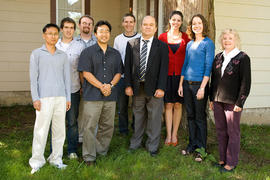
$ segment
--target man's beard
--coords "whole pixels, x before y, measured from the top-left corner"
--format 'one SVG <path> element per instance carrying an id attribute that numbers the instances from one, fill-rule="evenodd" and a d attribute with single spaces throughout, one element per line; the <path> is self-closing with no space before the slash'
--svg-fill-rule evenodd
<path id="1" fill-rule="evenodd" d="M 87 34 L 90 33 L 90 29 L 88 28 L 84 28 L 83 31 L 83 33 Z"/>

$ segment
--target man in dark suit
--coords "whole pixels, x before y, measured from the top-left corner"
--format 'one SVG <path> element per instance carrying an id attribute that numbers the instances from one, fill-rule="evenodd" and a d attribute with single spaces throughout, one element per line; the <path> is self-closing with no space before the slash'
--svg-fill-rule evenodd
<path id="1" fill-rule="evenodd" d="M 133 111 L 135 119 L 135 124 L 134 133 L 130 141 L 129 151 L 133 151 L 140 147 L 145 129 L 148 136 L 148 138 L 145 145 L 151 156 L 157 156 L 160 138 L 162 114 L 163 110 L 163 98 L 166 86 L 168 66 L 168 49 L 167 45 L 153 37 L 157 29 L 155 18 L 151 16 L 144 16 L 141 26 L 142 37 L 131 40 L 127 43 L 125 62 L 125 79 L 126 87 L 125 91 L 128 96 L 133 96 Z"/>

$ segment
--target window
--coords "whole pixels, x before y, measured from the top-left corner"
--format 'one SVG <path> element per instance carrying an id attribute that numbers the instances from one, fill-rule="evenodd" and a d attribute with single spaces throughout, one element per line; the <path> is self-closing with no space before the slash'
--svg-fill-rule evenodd
<path id="1" fill-rule="evenodd" d="M 83 2 L 82 1 L 84 0 L 56 0 L 56 22 L 59 26 L 61 21 L 61 20 L 66 17 L 70 17 L 71 18 L 77 22 L 78 22 L 79 18 L 84 14 Z"/>
<path id="2" fill-rule="evenodd" d="M 62 18 L 67 17 L 67 16 L 73 18 L 78 24 L 78 20 L 80 16 L 84 14 L 89 14 L 90 16 L 90 0 L 50 0 L 51 22 L 54 23 L 59 24 Z"/>

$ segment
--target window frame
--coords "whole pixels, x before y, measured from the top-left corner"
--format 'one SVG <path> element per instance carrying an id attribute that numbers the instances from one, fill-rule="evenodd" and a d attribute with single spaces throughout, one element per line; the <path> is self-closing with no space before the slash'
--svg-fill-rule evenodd
<path id="1" fill-rule="evenodd" d="M 56 4 L 56 0 L 50 0 L 50 22 L 55 24 L 56 22 L 56 14 L 57 10 L 56 9 L 57 5 Z M 91 6 L 91 0 L 84 0 L 84 14 L 86 14 L 90 15 L 91 11 L 90 12 Z"/>

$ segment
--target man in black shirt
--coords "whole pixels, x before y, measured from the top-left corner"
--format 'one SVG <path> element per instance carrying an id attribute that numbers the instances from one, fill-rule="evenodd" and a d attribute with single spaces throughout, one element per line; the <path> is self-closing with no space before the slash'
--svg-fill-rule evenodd
<path id="1" fill-rule="evenodd" d="M 117 97 L 117 91 L 114 87 L 118 82 L 121 77 L 123 66 L 119 52 L 108 45 L 108 42 L 110 38 L 111 26 L 107 21 L 100 21 L 95 25 L 94 32 L 98 43 L 85 49 L 81 54 L 78 66 L 78 71 L 82 72 L 84 77 L 83 88 L 83 97 L 84 101 L 83 120 L 84 127 L 83 136 L 83 146 L 82 148 L 83 158 L 87 165 L 94 165 L 96 158 L 96 153 L 106 156 L 113 133 L 116 101 Z M 95 137 L 95 130 L 98 125 L 98 131 Z"/>

